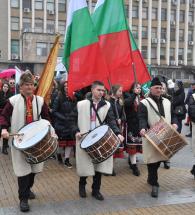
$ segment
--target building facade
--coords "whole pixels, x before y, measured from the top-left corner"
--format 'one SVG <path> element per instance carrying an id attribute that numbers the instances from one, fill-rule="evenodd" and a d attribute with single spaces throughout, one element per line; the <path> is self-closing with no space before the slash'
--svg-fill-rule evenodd
<path id="1" fill-rule="evenodd" d="M 161 74 L 169 78 L 178 79 L 189 80 L 193 81 L 195 72 L 195 2 L 192 0 L 125 0 L 125 11 L 131 29 L 144 58 L 146 63 L 151 69 L 153 75 Z M 0 0 L 1 5 L 0 10 L 0 25 L 2 32 L 0 35 L 0 69 L 7 68 L 8 66 L 17 65 L 23 68 L 29 68 L 36 73 L 40 73 L 46 60 L 55 37 L 56 32 L 62 33 L 61 42 L 61 46 L 59 56 L 62 56 L 66 14 L 68 0 Z M 89 10 L 93 12 L 97 0 L 88 0 Z"/>

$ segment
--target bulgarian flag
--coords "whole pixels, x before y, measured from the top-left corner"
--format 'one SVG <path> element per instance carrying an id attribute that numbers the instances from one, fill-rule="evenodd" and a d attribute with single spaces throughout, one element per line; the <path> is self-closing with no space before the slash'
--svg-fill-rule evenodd
<path id="1" fill-rule="evenodd" d="M 137 80 L 141 85 L 142 83 L 142 88 L 145 94 L 149 91 L 150 83 L 151 78 L 143 58 L 141 53 L 139 49 L 138 48 L 132 33 L 130 29 L 129 28 L 130 42 L 131 40 L 132 53 L 132 57 L 135 71 Z"/>
<path id="2" fill-rule="evenodd" d="M 130 43 L 128 27 L 126 20 L 123 2 L 122 0 L 98 0 L 93 14 L 92 15 L 92 19 L 97 30 L 100 42 L 101 47 L 109 69 L 109 75 L 111 84 L 121 84 L 124 90 L 128 90 L 133 82 L 134 81 L 134 77 L 132 63 L 132 56 L 131 52 L 132 52 Z"/>
<path id="3" fill-rule="evenodd" d="M 68 73 L 68 92 L 69 96 L 72 96 L 74 92 L 92 84 L 92 82 L 96 80 L 103 81 L 105 84 L 108 83 L 108 69 L 99 44 L 99 40 L 92 21 L 88 8 L 87 4 L 85 0 L 70 0 L 69 4 L 67 17 L 66 30 L 63 61 L 67 69 Z"/>

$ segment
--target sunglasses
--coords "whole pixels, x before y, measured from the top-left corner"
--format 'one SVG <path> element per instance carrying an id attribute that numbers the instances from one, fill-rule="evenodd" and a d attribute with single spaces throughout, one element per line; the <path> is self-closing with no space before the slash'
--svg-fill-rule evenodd
<path id="1" fill-rule="evenodd" d="M 9 82 L 10 85 L 11 83 L 11 85 L 16 83 L 14 82 Z"/>

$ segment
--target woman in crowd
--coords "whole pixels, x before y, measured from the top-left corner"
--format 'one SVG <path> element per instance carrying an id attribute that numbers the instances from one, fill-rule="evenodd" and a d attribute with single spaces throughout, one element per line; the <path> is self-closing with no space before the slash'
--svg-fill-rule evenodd
<path id="1" fill-rule="evenodd" d="M 185 94 L 183 84 L 181 81 L 179 81 L 175 83 L 174 91 L 173 96 L 172 102 L 175 115 L 177 116 L 178 123 L 178 127 L 177 131 L 180 133 L 181 133 L 182 127 L 182 120 L 184 120 L 186 116 L 186 111 L 187 113 L 184 101 L 185 99 Z"/>
<path id="2" fill-rule="evenodd" d="M 136 161 L 136 154 L 138 153 L 142 153 L 141 138 L 139 134 L 139 125 L 138 114 L 137 112 L 141 97 L 141 85 L 138 83 L 134 83 L 131 88 L 129 93 L 125 93 L 124 96 L 124 102 L 125 110 L 127 121 L 127 136 L 126 151 L 129 155 L 129 165 L 132 170 L 133 175 L 138 176 L 140 175 L 140 172 L 137 166 Z"/>
<path id="3" fill-rule="evenodd" d="M 10 91 L 9 84 L 7 83 L 3 83 L 2 86 L 2 90 L 0 92 L 0 115 L 1 113 L 1 112 L 3 109 L 8 98 L 9 98 L 13 95 Z M 2 153 L 7 155 L 8 153 L 7 149 L 8 147 L 8 139 L 3 139 L 2 149 Z"/>
<path id="4" fill-rule="evenodd" d="M 59 150 L 57 155 L 58 157 L 58 161 L 62 163 L 61 151 L 64 147 L 65 151 L 64 158 L 64 165 L 69 168 L 73 168 L 69 160 L 72 149 L 75 144 L 75 139 L 72 135 L 71 126 L 70 127 L 70 122 L 72 122 L 71 117 L 71 113 L 75 107 L 76 105 L 76 101 L 68 97 L 67 92 L 67 81 L 60 83 L 60 87 L 58 95 L 54 101 L 52 109 L 52 113 L 54 126 L 56 133 L 58 136 L 59 146 Z"/>
<path id="5" fill-rule="evenodd" d="M 111 94 L 109 101 L 111 104 L 112 109 L 115 116 L 116 122 L 117 125 L 121 132 L 122 134 L 124 131 L 125 121 L 126 119 L 124 110 L 123 99 L 122 101 L 123 90 L 121 85 L 117 85 L 117 84 L 112 86 L 110 94 Z M 124 147 L 122 143 L 121 145 L 115 153 L 114 156 L 114 158 L 123 158 L 124 156 Z M 113 171 L 112 176 L 115 176 L 116 174 L 113 168 Z"/>

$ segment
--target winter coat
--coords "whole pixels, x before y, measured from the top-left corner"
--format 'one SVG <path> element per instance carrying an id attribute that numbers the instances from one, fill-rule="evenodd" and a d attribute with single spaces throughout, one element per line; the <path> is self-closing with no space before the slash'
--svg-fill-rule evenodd
<path id="1" fill-rule="evenodd" d="M 77 139 L 76 142 L 76 162 L 77 174 L 80 176 L 91 176 L 95 175 L 95 171 L 97 171 L 103 173 L 111 174 L 113 170 L 113 156 L 112 156 L 103 162 L 102 162 L 98 164 L 93 164 L 91 158 L 84 149 L 81 149 L 80 145 L 82 140 Z M 75 114 L 75 119 L 77 119 L 77 125 L 76 129 L 72 129 L 76 132 L 76 131 L 80 131 L 81 133 L 85 133 L 89 131 L 91 122 L 90 120 L 91 116 L 91 101 L 87 99 L 82 101 L 78 102 L 77 107 Z M 104 122 L 110 126 L 113 131 L 116 135 L 120 134 L 120 132 L 116 124 L 115 118 L 111 107 L 109 102 L 102 100 L 98 103 L 97 111 L 102 122 Z M 100 124 L 97 117 L 96 118 L 96 123 L 97 127 Z"/>
<path id="2" fill-rule="evenodd" d="M 187 113 L 184 101 L 185 99 L 185 93 L 183 88 L 182 88 L 178 89 L 178 90 L 174 92 L 172 101 L 173 109 L 174 113 L 176 109 L 176 108 L 181 107 L 179 106 L 183 107 L 184 113 L 181 115 L 176 114 L 176 115 L 178 119 L 178 120 L 182 120 L 185 119 L 186 115 L 186 111 Z"/>
<path id="3" fill-rule="evenodd" d="M 195 123 L 195 90 L 194 90 L 192 95 L 190 96 L 188 104 L 188 113 L 191 120 L 191 121 Z"/>
<path id="4" fill-rule="evenodd" d="M 60 95 L 56 97 L 53 104 L 52 115 L 54 128 L 58 137 L 59 140 L 71 140 L 75 139 L 72 133 L 70 122 L 71 124 L 73 121 L 71 113 L 74 109 L 76 106 L 76 102 L 71 99 L 70 98 L 65 96 L 66 95 L 58 94 Z"/>
<path id="5" fill-rule="evenodd" d="M 139 116 L 139 124 L 140 130 L 144 128 L 144 129 L 148 129 L 151 128 L 154 124 L 160 120 L 160 118 L 150 105 L 148 101 L 146 100 L 149 100 L 154 107 L 160 114 L 162 116 L 163 116 L 168 123 L 171 123 L 171 119 L 173 124 L 174 122 L 175 124 L 177 120 L 171 116 L 172 114 L 171 107 L 171 103 L 168 99 L 164 98 L 161 98 L 157 103 L 157 100 L 151 97 L 148 98 L 143 100 L 142 100 L 139 107 L 138 118 Z M 142 139 L 143 147 L 143 152 L 144 162 L 148 164 L 149 163 L 154 163 L 165 160 L 167 159 L 150 143 L 149 143 L 147 139 L 143 137 Z"/>
<path id="6" fill-rule="evenodd" d="M 5 123 L 4 121 L 4 126 L 9 124 L 8 119 L 12 120 L 11 121 L 11 133 L 17 133 L 21 127 L 22 128 L 25 124 L 26 113 L 25 110 L 26 110 L 25 106 L 25 101 L 24 97 L 20 94 L 13 96 L 9 99 L 9 101 L 6 105 L 2 113 L 2 116 L 7 115 L 2 119 L 1 117 L 1 120 L 6 119 Z M 13 144 L 9 144 L 11 145 L 11 151 L 13 168 L 15 173 L 17 177 L 19 177 L 27 175 L 31 173 L 37 173 L 42 171 L 43 169 L 43 162 L 38 164 L 30 164 L 26 162 L 24 153 L 13 146 Z M 48 109 L 46 109 L 43 98 L 38 96 L 37 97 L 37 101 L 34 95 L 32 102 L 33 114 L 33 120 L 37 120 L 40 115 L 45 119 L 49 119 Z M 12 138 L 10 138 L 10 143 L 12 142 Z"/>
<path id="7" fill-rule="evenodd" d="M 139 126 L 138 111 L 138 107 L 135 106 L 136 94 L 134 93 L 125 93 L 124 96 L 124 105 L 125 111 L 127 122 L 127 126 L 128 132 L 131 132 L 133 136 L 138 136 L 139 134 Z"/>
<path id="8" fill-rule="evenodd" d="M 4 91 L 0 91 L 0 109 L 3 109 L 8 98 L 9 99 L 12 95 L 12 93 L 8 91 L 7 93 L 4 93 Z"/>

